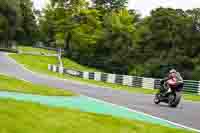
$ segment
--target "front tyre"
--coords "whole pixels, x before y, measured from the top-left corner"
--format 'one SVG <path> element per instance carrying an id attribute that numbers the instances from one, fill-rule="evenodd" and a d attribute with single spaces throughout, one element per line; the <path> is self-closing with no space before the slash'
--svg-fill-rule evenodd
<path id="1" fill-rule="evenodd" d="M 174 93 L 170 93 L 172 94 L 169 94 L 168 99 L 168 105 L 171 107 L 173 107 L 176 96 Z"/>
<path id="2" fill-rule="evenodd" d="M 161 94 L 156 94 L 154 98 L 154 102 L 155 104 L 159 104 L 160 102 L 160 97 L 159 99 L 160 95 Z"/>
<path id="3" fill-rule="evenodd" d="M 177 107 L 180 102 L 182 96 L 181 92 L 176 92 L 176 96 L 175 100 L 172 105 L 172 107 Z"/>
<path id="4" fill-rule="evenodd" d="M 171 107 L 177 107 L 180 102 L 181 98 L 181 93 L 177 92 L 175 93 L 171 93 L 168 98 L 168 105 Z"/>

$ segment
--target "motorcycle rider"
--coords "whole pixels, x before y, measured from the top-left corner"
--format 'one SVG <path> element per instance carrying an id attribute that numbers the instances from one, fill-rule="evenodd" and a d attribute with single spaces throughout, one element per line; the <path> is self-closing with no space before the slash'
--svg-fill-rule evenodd
<path id="1" fill-rule="evenodd" d="M 171 69 L 169 72 L 168 76 L 161 81 L 161 93 L 164 95 L 170 92 L 171 92 L 172 87 L 174 89 L 178 89 L 176 90 L 181 91 L 183 87 L 183 79 L 180 74 L 180 73 L 175 70 L 176 69 Z M 166 83 L 166 86 L 163 84 Z"/>

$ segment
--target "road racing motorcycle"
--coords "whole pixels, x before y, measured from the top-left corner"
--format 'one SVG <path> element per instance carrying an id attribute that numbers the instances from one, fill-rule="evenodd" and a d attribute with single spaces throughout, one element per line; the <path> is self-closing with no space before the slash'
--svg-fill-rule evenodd
<path id="1" fill-rule="evenodd" d="M 164 87 L 166 91 L 164 93 L 162 88 L 159 89 L 158 94 L 157 92 L 154 98 L 154 102 L 155 104 L 159 104 L 161 102 L 167 103 L 170 107 L 177 107 L 181 100 L 182 95 L 183 83 L 182 83 L 175 87 L 170 87 L 169 82 L 162 80 L 160 84 L 161 86 L 162 87 Z"/>

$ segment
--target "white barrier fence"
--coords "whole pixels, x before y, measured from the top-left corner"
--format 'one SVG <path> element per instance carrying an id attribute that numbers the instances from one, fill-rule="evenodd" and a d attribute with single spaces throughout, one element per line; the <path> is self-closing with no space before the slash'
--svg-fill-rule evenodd
<path id="1" fill-rule="evenodd" d="M 80 77 L 85 79 L 89 79 L 93 80 L 106 82 L 110 83 L 117 84 L 134 87 L 140 88 L 151 89 L 156 89 L 160 88 L 160 79 L 156 79 L 150 78 L 140 77 L 125 75 L 121 75 L 113 74 L 98 72 L 83 72 L 69 69 L 58 67 L 60 66 L 52 65 L 48 65 L 48 69 L 51 71 L 56 72 L 58 72 L 62 74 L 68 74 L 73 76 Z M 199 94 L 200 96 L 200 81 L 185 80 L 184 83 L 184 91 L 190 93 Z"/>

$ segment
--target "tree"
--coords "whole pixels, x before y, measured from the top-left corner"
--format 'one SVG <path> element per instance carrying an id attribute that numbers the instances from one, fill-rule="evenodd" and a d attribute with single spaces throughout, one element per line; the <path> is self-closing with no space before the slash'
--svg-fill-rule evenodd
<path id="1" fill-rule="evenodd" d="M 200 38 L 198 28 L 198 24 L 195 18 L 194 11 L 192 16 L 191 11 L 186 12 L 180 9 L 163 8 L 159 8 L 152 11 L 151 16 L 144 19 L 138 26 L 137 35 L 137 43 L 139 44 L 138 59 L 138 63 L 145 62 L 143 66 L 147 72 L 145 76 L 153 76 L 160 77 L 165 76 L 161 74 L 162 71 L 159 66 L 172 64 L 181 72 L 185 73 L 185 78 L 189 79 L 193 77 L 191 72 L 195 70 L 195 64 L 200 61 L 196 57 L 195 61 L 193 58 L 198 56 L 199 42 L 198 44 Z"/>
<path id="2" fill-rule="evenodd" d="M 36 32 L 38 32 L 37 29 L 36 20 L 33 11 L 32 4 L 30 0 L 21 0 L 17 1 L 13 0 L 3 0 L 1 1 L 0 10 L 0 38 L 3 43 L 1 43 L 7 46 L 5 47 L 9 47 L 11 46 L 13 41 L 16 41 L 20 43 L 22 41 L 30 42 L 30 43 L 34 41 L 37 35 Z"/>
<path id="3" fill-rule="evenodd" d="M 33 8 L 33 5 L 31 1 L 29 0 L 20 0 L 20 4 L 21 18 L 21 26 L 20 24 L 21 28 L 17 31 L 18 33 L 16 39 L 21 42 L 24 43 L 22 42 L 26 43 L 31 44 L 35 41 L 37 40 L 37 36 L 38 30 L 36 19 Z"/>
<path id="4" fill-rule="evenodd" d="M 92 0 L 96 7 L 100 7 L 110 9 L 116 9 L 123 8 L 127 6 L 128 2 L 127 0 Z"/>
<path id="5" fill-rule="evenodd" d="M 105 27 L 105 33 L 103 38 L 98 42 L 95 54 L 96 58 L 96 62 L 92 64 L 96 64 L 99 65 L 105 69 L 110 72 L 127 74 L 128 73 L 132 63 L 133 63 L 134 57 L 134 48 L 135 44 L 134 43 L 133 38 L 135 31 L 134 22 L 136 15 L 134 16 L 133 14 L 129 14 L 129 11 L 125 9 L 123 9 L 116 11 L 112 11 L 112 12 L 105 15 L 103 24 Z"/>
<path id="6" fill-rule="evenodd" d="M 200 63 L 200 55 L 198 51 L 200 50 L 200 9 L 196 9 L 185 11 L 180 9 L 162 8 L 154 9 L 149 17 L 142 18 L 137 14 L 135 10 L 128 10 L 126 7 L 127 0 L 93 0 L 94 6 L 89 7 L 87 2 L 84 0 L 51 0 L 52 4 L 44 12 L 45 15 L 41 17 L 40 25 L 43 36 L 47 35 L 45 39 L 54 42 L 54 46 L 64 47 L 66 56 L 75 60 L 82 64 L 99 68 L 112 73 L 129 74 L 154 77 L 160 78 L 164 76 L 164 72 L 172 66 L 175 67 L 184 74 L 185 79 L 195 79 L 200 78 L 198 75 L 200 68 L 196 65 Z M 168 67 L 162 70 L 164 65 Z"/>
<path id="7" fill-rule="evenodd" d="M 51 4 L 51 6 L 57 8 L 57 7 L 61 7 L 67 9 L 75 9 L 76 10 L 80 8 L 84 8 L 84 7 L 89 5 L 89 3 L 87 1 L 83 0 L 50 0 Z"/>
<path id="8" fill-rule="evenodd" d="M 6 47 L 10 47 L 11 45 L 11 40 L 14 40 L 15 34 L 16 36 L 16 31 L 19 27 L 20 21 L 20 14 L 19 5 L 18 1 L 12 0 L 1 0 L 0 9 L 0 38 L 2 42 L 1 45 L 4 45 Z"/>

